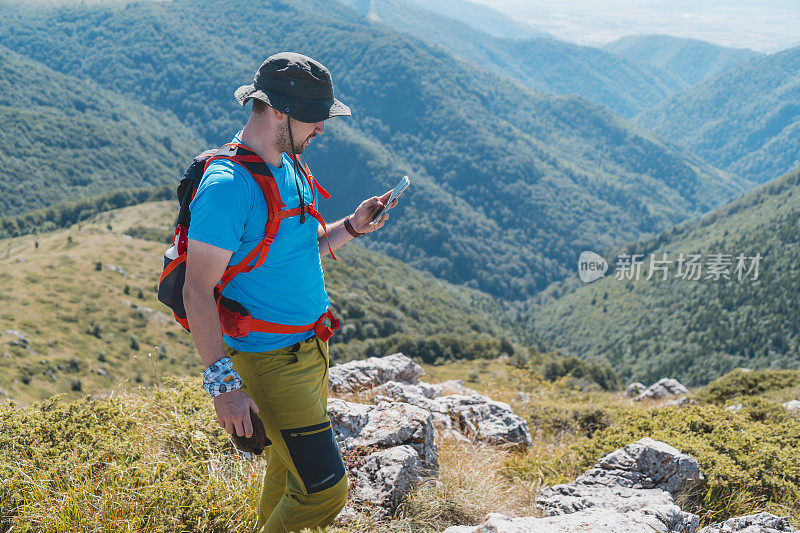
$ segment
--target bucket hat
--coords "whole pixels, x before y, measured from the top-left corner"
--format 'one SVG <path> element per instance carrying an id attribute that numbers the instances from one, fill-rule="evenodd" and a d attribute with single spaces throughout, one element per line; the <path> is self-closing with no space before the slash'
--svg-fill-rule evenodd
<path id="1" fill-rule="evenodd" d="M 239 87 L 235 92 L 235 98 L 243 106 L 251 99 L 255 98 L 301 122 L 314 123 L 336 116 L 351 116 L 350 108 L 334 97 L 333 83 L 329 70 L 319 62 L 307 56 L 292 52 L 281 52 L 267 58 L 256 72 L 253 83 Z"/>

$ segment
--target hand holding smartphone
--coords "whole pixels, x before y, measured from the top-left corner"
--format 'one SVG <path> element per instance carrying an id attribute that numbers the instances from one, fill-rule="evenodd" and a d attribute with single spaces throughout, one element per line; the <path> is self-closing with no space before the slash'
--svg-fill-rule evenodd
<path id="1" fill-rule="evenodd" d="M 404 191 L 410 183 L 409 176 L 405 175 L 394 188 L 387 202 L 384 207 L 372 220 L 371 224 L 373 224 L 386 212 L 399 197 Z"/>

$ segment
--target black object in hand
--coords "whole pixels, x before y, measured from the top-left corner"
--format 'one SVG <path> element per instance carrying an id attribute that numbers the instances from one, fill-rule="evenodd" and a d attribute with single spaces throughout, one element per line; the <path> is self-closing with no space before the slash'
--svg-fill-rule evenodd
<path id="1" fill-rule="evenodd" d="M 253 433 L 250 438 L 239 436 L 235 430 L 231 437 L 236 448 L 242 451 L 252 453 L 256 455 L 261 455 L 265 447 L 270 446 L 271 442 L 266 435 L 264 427 L 258 415 L 251 410 L 250 413 L 253 429 Z"/>

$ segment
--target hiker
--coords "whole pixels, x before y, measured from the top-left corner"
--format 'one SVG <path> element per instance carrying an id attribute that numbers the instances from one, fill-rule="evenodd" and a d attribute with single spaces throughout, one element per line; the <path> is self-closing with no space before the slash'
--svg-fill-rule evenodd
<path id="1" fill-rule="evenodd" d="M 279 53 L 268 58 L 257 71 L 253 84 L 239 87 L 234 94 L 241 106 L 252 100 L 252 111 L 244 127 L 208 164 L 192 201 L 183 299 L 193 340 L 205 366 L 204 387 L 212 395 L 219 423 L 230 435 L 252 437 L 251 411 L 258 414 L 271 445 L 266 448 L 267 460 L 260 501 L 257 524 L 259 532 L 288 531 L 324 526 L 332 522 L 345 504 L 348 490 L 347 474 L 326 412 L 328 385 L 328 337 L 339 324 L 328 309 L 321 258 L 354 238 L 380 229 L 389 217 L 386 213 L 372 223 L 392 192 L 362 201 L 353 214 L 326 226 L 316 209 L 316 197 L 327 194 L 297 156 L 324 130 L 326 118 L 351 115 L 349 107 L 334 98 L 331 74 L 320 62 L 296 53 Z M 281 216 L 276 234 L 265 238 L 269 209 Z M 244 259 L 259 266 L 230 277 L 228 271 Z M 221 306 L 228 309 L 223 315 L 215 300 L 215 287 L 222 284 Z M 250 254 L 264 240 L 269 252 L 263 257 Z"/>

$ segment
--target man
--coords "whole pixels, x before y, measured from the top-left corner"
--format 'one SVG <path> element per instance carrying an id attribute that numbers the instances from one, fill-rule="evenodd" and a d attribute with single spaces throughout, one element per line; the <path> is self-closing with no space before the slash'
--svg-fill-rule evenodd
<path id="1" fill-rule="evenodd" d="M 240 337 L 223 335 L 214 290 L 228 266 L 238 264 L 264 238 L 268 209 L 266 198 L 255 179 L 244 167 L 228 159 L 215 159 L 208 165 L 190 207 L 191 215 L 184 292 L 184 302 L 192 336 L 206 369 L 203 385 L 213 398 L 218 420 L 228 433 L 246 437 L 253 435 L 250 412 L 258 413 L 270 441 L 259 509 L 258 527 L 261 532 L 293 531 L 330 524 L 345 504 L 348 489 L 346 472 L 326 412 L 328 380 L 328 342 L 315 335 L 314 324 L 329 308 L 320 258 L 353 238 L 382 228 L 389 214 L 372 223 L 372 218 L 383 208 L 391 192 L 364 200 L 352 215 L 327 226 L 327 234 L 315 218 L 306 214 L 315 194 L 294 154 L 302 153 L 315 136 L 324 133 L 324 120 L 334 116 L 350 116 L 350 109 L 334 97 L 331 76 L 323 64 L 297 53 L 279 53 L 268 58 L 257 71 L 253 84 L 240 87 L 234 95 L 242 106 L 252 99 L 253 108 L 245 127 L 232 139 L 265 162 L 276 182 L 284 209 L 295 209 L 296 214 L 283 219 L 262 265 L 232 278 L 221 294 L 243 305 L 253 318 L 288 326 L 312 324 L 300 332 L 252 332 Z"/>

